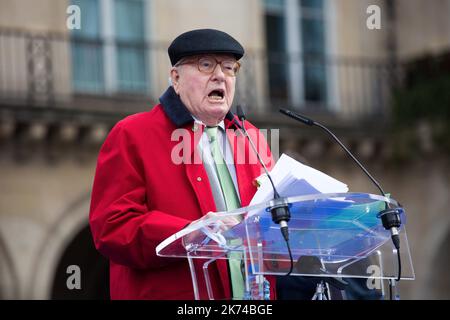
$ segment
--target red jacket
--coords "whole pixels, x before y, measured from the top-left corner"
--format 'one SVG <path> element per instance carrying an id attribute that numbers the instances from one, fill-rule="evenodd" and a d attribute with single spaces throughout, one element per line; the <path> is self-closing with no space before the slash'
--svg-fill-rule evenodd
<path id="1" fill-rule="evenodd" d="M 190 153 L 183 156 L 192 159 L 198 155 L 195 147 L 202 132 L 201 125 L 196 135 L 192 129 L 194 123 L 191 116 L 171 87 L 170 87 L 160 99 L 161 104 L 156 105 L 152 110 L 130 116 L 117 123 L 108 136 L 100 150 L 92 193 L 90 213 L 90 224 L 96 248 L 110 260 L 110 290 L 112 299 L 194 299 L 193 289 L 187 259 L 160 257 L 156 255 L 155 249 L 158 244 L 190 223 L 210 211 L 216 211 L 214 200 L 203 163 L 177 164 L 172 161 L 171 156 L 175 146 L 181 142 L 171 140 L 172 132 L 178 128 L 185 128 L 192 140 Z M 236 148 L 244 146 L 247 159 L 254 156 L 243 137 L 229 132 L 228 137 L 234 141 L 234 151 L 237 177 L 242 206 L 248 205 L 256 190 L 253 180 L 261 174 L 261 166 L 254 161 L 250 164 L 239 164 L 236 160 Z M 226 261 L 220 260 L 209 267 L 216 300 L 230 297 L 230 286 Z M 201 268 L 203 262 L 197 261 L 196 265 L 201 299 L 208 299 Z M 262 155 L 269 169 L 274 165 L 270 151 Z M 267 146 L 266 142 L 258 130 L 259 137 L 253 137 Z M 271 290 L 273 294 L 275 288 L 275 284 L 272 278 Z M 226 127 L 230 128 L 233 124 L 225 120 Z M 247 129 L 254 128 L 251 124 L 247 123 Z"/>

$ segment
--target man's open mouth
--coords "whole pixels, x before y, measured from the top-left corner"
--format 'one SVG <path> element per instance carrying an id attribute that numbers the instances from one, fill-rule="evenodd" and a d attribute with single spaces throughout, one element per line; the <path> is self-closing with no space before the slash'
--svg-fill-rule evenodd
<path id="1" fill-rule="evenodd" d="M 212 90 L 208 95 L 208 96 L 211 100 L 215 100 L 219 101 L 223 99 L 224 97 L 224 90 L 220 89 L 215 89 L 217 90 Z"/>

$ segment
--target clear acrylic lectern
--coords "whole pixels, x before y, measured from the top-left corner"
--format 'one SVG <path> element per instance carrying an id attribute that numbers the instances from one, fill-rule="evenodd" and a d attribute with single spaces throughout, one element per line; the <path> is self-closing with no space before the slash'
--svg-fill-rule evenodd
<path id="1" fill-rule="evenodd" d="M 289 228 L 290 245 L 294 266 L 291 275 L 313 277 L 327 281 L 332 279 L 343 280 L 347 278 L 364 278 L 376 281 L 397 279 L 398 269 L 397 252 L 391 241 L 389 230 L 385 230 L 378 215 L 387 205 L 391 208 L 399 208 L 402 224 L 400 228 L 401 280 L 411 280 L 415 278 L 410 254 L 405 226 L 406 218 L 404 211 L 394 199 L 372 194 L 360 193 L 339 193 L 335 194 L 319 194 L 291 197 L 281 199 L 290 207 L 291 218 L 288 224 Z M 197 277 L 192 259 L 205 259 L 203 269 L 207 292 L 210 299 L 214 298 L 207 267 L 217 259 L 230 259 L 232 253 L 239 252 L 245 265 L 246 299 L 266 299 L 263 285 L 264 275 L 284 275 L 290 270 L 291 261 L 286 244 L 281 234 L 279 225 L 273 223 L 269 208 L 273 205 L 273 201 L 251 206 L 227 212 L 219 212 L 205 216 L 160 243 L 156 249 L 157 255 L 165 257 L 183 257 L 188 259 L 191 271 L 195 298 L 200 298 Z"/>

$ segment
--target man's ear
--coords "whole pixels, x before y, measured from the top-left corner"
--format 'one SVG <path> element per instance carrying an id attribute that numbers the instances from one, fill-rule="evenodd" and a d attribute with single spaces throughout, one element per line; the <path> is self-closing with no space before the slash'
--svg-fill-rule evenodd
<path id="1" fill-rule="evenodd" d="M 176 93 L 179 94 L 179 81 L 180 75 L 177 69 L 178 68 L 172 68 L 170 72 L 170 77 L 172 85 Z"/>

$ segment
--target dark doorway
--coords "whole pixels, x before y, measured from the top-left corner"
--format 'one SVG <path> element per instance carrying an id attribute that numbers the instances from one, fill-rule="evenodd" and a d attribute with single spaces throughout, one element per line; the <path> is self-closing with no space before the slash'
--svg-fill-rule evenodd
<path id="1" fill-rule="evenodd" d="M 94 246 L 92 237 L 89 226 L 85 226 L 73 239 L 64 252 L 59 262 L 55 275 L 52 290 L 51 299 L 66 299 L 70 300 L 77 299 L 88 299 L 105 300 L 110 298 L 109 289 L 109 264 L 108 260 L 98 253 Z M 67 273 L 68 267 L 73 265 L 78 266 L 80 270 L 80 278 L 81 288 L 70 290 L 67 285 L 67 280 L 73 273 Z"/>

